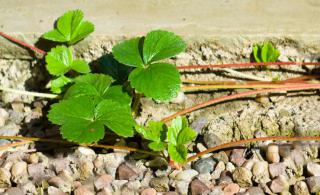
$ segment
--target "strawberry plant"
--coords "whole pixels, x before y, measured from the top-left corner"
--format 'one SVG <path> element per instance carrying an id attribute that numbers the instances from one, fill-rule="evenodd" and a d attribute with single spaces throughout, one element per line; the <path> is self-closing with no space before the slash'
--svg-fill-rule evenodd
<path id="1" fill-rule="evenodd" d="M 162 151 L 167 149 L 169 154 L 170 159 L 176 162 L 180 163 L 184 163 L 187 159 L 187 155 L 188 151 L 185 145 L 194 140 L 197 136 L 196 131 L 189 127 L 188 128 L 188 123 L 186 117 L 178 117 L 172 121 L 171 126 L 167 127 L 165 123 L 161 122 L 150 121 L 147 126 L 148 127 L 136 126 L 137 132 L 144 138 L 150 141 L 148 145 L 149 148 L 155 151 Z"/>
<path id="2" fill-rule="evenodd" d="M 181 84 L 180 75 L 175 65 L 162 61 L 160 61 L 174 56 L 185 50 L 186 44 L 181 38 L 170 32 L 161 30 L 150 31 L 145 37 L 134 38 L 122 42 L 114 46 L 112 50 L 116 60 L 125 65 L 135 67 L 129 75 L 128 79 L 132 88 L 134 88 L 138 93 L 143 94 L 147 97 L 162 101 L 167 101 L 177 96 Z"/>
<path id="3" fill-rule="evenodd" d="M 276 62 L 278 59 L 280 55 L 280 54 L 279 50 L 274 47 L 272 43 L 268 42 L 265 42 L 261 44 L 255 44 L 253 47 L 253 56 L 255 61 L 258 62 Z"/>

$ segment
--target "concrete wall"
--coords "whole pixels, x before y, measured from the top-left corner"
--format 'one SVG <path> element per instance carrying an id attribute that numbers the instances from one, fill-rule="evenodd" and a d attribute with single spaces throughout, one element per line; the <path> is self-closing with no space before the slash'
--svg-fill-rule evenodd
<path id="1" fill-rule="evenodd" d="M 13 35 L 30 43 L 34 43 L 41 34 L 52 28 L 54 20 L 67 10 L 79 8 L 85 12 L 85 18 L 91 21 L 95 24 L 96 30 L 92 37 L 96 38 L 100 36 L 107 37 L 114 40 L 118 37 L 125 36 L 141 35 L 152 29 L 160 28 L 168 29 L 186 37 L 213 39 L 226 39 L 238 37 L 244 37 L 250 39 L 269 37 L 288 37 L 298 41 L 306 41 L 312 43 L 319 42 L 320 22 L 320 0 L 133 0 L 40 0 L 0 0 L 0 30 Z M 0 37 L 0 57 L 10 58 L 15 57 L 22 58 L 26 58 L 30 54 Z"/>

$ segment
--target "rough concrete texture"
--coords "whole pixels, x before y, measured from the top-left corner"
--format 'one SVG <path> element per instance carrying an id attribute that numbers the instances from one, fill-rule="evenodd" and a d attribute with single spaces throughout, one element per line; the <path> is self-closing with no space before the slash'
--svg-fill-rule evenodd
<path id="1" fill-rule="evenodd" d="M 253 43 L 260 42 L 264 40 L 271 40 L 281 52 L 280 61 L 317 61 L 320 56 L 320 37 L 317 33 L 320 31 L 319 12 L 320 3 L 316 0 L 286 0 L 280 1 L 276 0 L 266 1 L 243 0 L 215 1 L 205 0 L 200 2 L 191 0 L 183 1 L 127 1 L 123 0 L 101 1 L 55 1 L 54 6 L 48 6 L 52 1 L 47 1 L 34 0 L 33 3 L 15 0 L 11 2 L 0 0 L 0 30 L 8 33 L 18 38 L 47 50 L 42 42 L 37 41 L 41 34 L 51 28 L 54 20 L 68 9 L 80 8 L 85 12 L 86 18 L 94 23 L 97 31 L 91 36 L 75 46 L 75 55 L 89 61 L 94 61 L 111 51 L 112 46 L 121 39 L 135 35 L 141 35 L 154 28 L 164 28 L 175 32 L 183 36 L 187 41 L 189 46 L 187 51 L 170 60 L 178 65 L 240 62 L 249 61 Z M 257 101 L 256 97 L 219 104 L 189 114 L 190 123 L 203 118 L 208 122 L 203 132 L 205 137 L 217 137 L 222 142 L 243 138 L 252 137 L 254 132 L 258 130 L 264 130 L 269 135 L 286 135 L 299 134 L 310 135 L 319 134 L 320 124 L 319 96 L 316 91 L 297 94 L 291 93 L 274 96 Z M 38 84 L 30 86 L 30 90 L 38 90 L 45 85 L 46 76 L 43 62 L 36 63 L 30 52 L 11 43 L 0 37 L 0 71 L 2 75 L 0 81 L 2 85 L 24 89 L 26 80 Z M 187 94 L 185 99 L 180 104 L 156 103 L 143 98 L 142 111 L 138 121 L 142 123 L 152 118 L 158 120 L 179 110 L 209 99 L 236 92 L 232 90 L 220 90 L 209 93 Z M 296 67 L 274 67 L 269 71 L 259 71 L 253 67 L 242 71 L 262 77 L 272 78 L 277 76 L 282 79 L 318 71 L 314 66 Z M 220 70 L 207 70 L 203 72 L 194 71 L 181 73 L 183 79 L 213 80 L 239 79 L 224 73 Z M 31 101 L 25 97 L 14 97 L 9 94 L 4 93 L 3 102 L 9 102 L 14 100 Z"/>

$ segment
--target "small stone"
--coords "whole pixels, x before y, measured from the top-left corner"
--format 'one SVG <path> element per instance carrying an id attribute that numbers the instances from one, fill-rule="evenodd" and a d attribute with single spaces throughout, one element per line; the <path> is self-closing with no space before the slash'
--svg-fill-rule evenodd
<path id="1" fill-rule="evenodd" d="M 279 147 L 278 145 L 268 145 L 266 153 L 266 158 L 269 163 L 276 163 L 280 162 Z"/>
<path id="2" fill-rule="evenodd" d="M 180 195 L 176 192 L 174 191 L 170 191 L 163 194 L 164 195 Z"/>
<path id="3" fill-rule="evenodd" d="M 268 163 L 265 161 L 257 161 L 254 165 L 252 169 L 253 179 L 255 182 L 260 183 L 266 183 L 270 181 L 268 167 Z"/>
<path id="4" fill-rule="evenodd" d="M 269 171 L 271 178 L 274 178 L 280 175 L 284 175 L 285 173 L 286 166 L 285 164 L 281 162 L 282 163 L 275 163 L 269 164 Z"/>
<path id="5" fill-rule="evenodd" d="M 226 170 L 230 172 L 233 172 L 235 169 L 235 167 L 231 162 L 227 162 L 226 165 Z"/>
<path id="6" fill-rule="evenodd" d="M 218 184 L 221 185 L 225 185 L 233 182 L 232 177 L 232 176 L 231 172 L 227 171 L 223 171 L 220 175 L 220 178 L 218 180 Z"/>
<path id="7" fill-rule="evenodd" d="M 252 185 L 252 175 L 251 171 L 245 168 L 241 167 L 237 167 L 233 173 L 232 175 L 234 180 L 242 187 L 248 187 Z"/>
<path id="8" fill-rule="evenodd" d="M 320 176 L 320 164 L 312 162 L 308 162 L 306 167 L 307 167 L 308 174 L 311 176 Z"/>
<path id="9" fill-rule="evenodd" d="M 250 187 L 246 192 L 246 194 L 251 195 L 265 195 L 265 194 L 261 188 L 259 187 Z"/>
<path id="10" fill-rule="evenodd" d="M 153 188 L 147 188 L 143 190 L 142 190 L 140 194 L 141 195 L 157 195 L 157 191 Z"/>
<path id="11" fill-rule="evenodd" d="M 236 166 L 240 167 L 246 160 L 244 157 L 244 155 L 245 149 L 236 149 L 232 150 L 232 153 L 230 157 L 230 161 L 236 165 Z"/>
<path id="12" fill-rule="evenodd" d="M 102 175 L 95 180 L 94 183 L 95 188 L 99 191 L 100 190 L 106 187 L 109 187 L 112 181 L 112 176 L 107 174 L 103 174 L 105 175 Z"/>
<path id="13" fill-rule="evenodd" d="M 9 116 L 8 112 L 4 109 L 2 108 L 0 108 L 0 127 L 4 126 Z"/>
<path id="14" fill-rule="evenodd" d="M 51 163 L 52 163 L 52 167 L 53 166 L 56 173 L 58 173 L 64 170 L 67 170 L 69 168 L 70 160 L 67 158 L 56 158 L 58 159 L 53 159 Z"/>
<path id="15" fill-rule="evenodd" d="M 210 190 L 204 183 L 197 179 L 195 179 L 191 182 L 190 186 L 191 190 L 191 194 L 194 195 L 200 195 L 206 193 L 208 193 Z"/>
<path id="16" fill-rule="evenodd" d="M 229 158 L 225 151 L 221 151 L 217 153 L 214 153 L 212 156 L 212 158 L 217 161 L 223 161 L 226 165 L 229 161 Z"/>
<path id="17" fill-rule="evenodd" d="M 212 132 L 208 133 L 205 133 L 204 136 L 204 141 L 207 147 L 210 148 L 214 147 L 221 144 L 222 142 L 220 138 L 214 133 L 210 133 Z"/>
<path id="18" fill-rule="evenodd" d="M 0 135 L 7 136 L 14 136 L 18 134 L 20 130 L 21 127 L 15 123 L 9 121 L 7 124 L 1 127 L 0 128 Z"/>
<path id="19" fill-rule="evenodd" d="M 141 184 L 139 180 L 132 180 L 134 181 L 130 181 L 125 184 L 122 188 L 121 190 L 122 194 L 131 194 L 135 192 L 138 192 L 140 187 L 141 187 Z"/>
<path id="20" fill-rule="evenodd" d="M 79 173 L 79 179 L 83 181 L 87 180 L 88 179 L 93 176 L 93 170 L 94 166 L 92 162 L 88 160 L 84 160 L 80 162 Z"/>
<path id="21" fill-rule="evenodd" d="M 189 170 L 185 170 L 178 173 L 175 177 L 176 180 L 181 180 L 190 182 L 193 178 L 199 174 L 198 172 L 192 169 L 187 169 Z"/>
<path id="22" fill-rule="evenodd" d="M 303 181 L 299 181 L 294 185 L 293 190 L 295 195 L 305 195 L 310 194 L 309 191 L 307 184 Z"/>
<path id="23" fill-rule="evenodd" d="M 75 150 L 75 154 L 80 157 L 84 157 L 92 161 L 96 158 L 97 155 L 96 154 L 93 149 L 87 147 L 81 146 L 79 147 Z"/>
<path id="24" fill-rule="evenodd" d="M 273 193 L 279 193 L 285 191 L 289 188 L 289 186 L 286 180 L 283 175 L 282 177 L 281 175 L 277 177 L 270 182 L 270 188 Z"/>
<path id="25" fill-rule="evenodd" d="M 113 193 L 111 192 L 113 191 L 107 188 L 105 188 L 103 189 L 99 192 L 98 191 L 97 195 L 112 195 Z"/>
<path id="26" fill-rule="evenodd" d="M 0 188 L 7 188 L 11 186 L 11 182 L 10 179 L 11 175 L 9 171 L 3 168 L 0 168 Z"/>
<path id="27" fill-rule="evenodd" d="M 198 160 L 197 160 L 194 164 L 193 168 L 200 173 L 211 173 L 213 170 L 216 163 L 212 158 L 202 158 Z"/>
<path id="28" fill-rule="evenodd" d="M 57 188 L 53 186 L 49 186 L 47 190 L 48 191 L 48 195 L 66 195 L 68 194 L 64 192 L 58 188 Z"/>
<path id="29" fill-rule="evenodd" d="M 226 169 L 225 164 L 223 161 L 219 161 L 214 170 L 212 174 L 211 173 L 211 178 L 214 179 L 218 179 L 220 176 L 223 170 L 224 171 Z"/>
<path id="30" fill-rule="evenodd" d="M 13 102 L 12 104 L 11 102 L 11 106 L 13 110 L 13 111 L 18 112 L 23 112 L 24 110 L 24 104 L 22 103 Z"/>
<path id="31" fill-rule="evenodd" d="M 257 159 L 248 159 L 250 160 L 246 160 L 242 165 L 242 167 L 249 169 L 247 170 L 252 170 L 252 169 L 254 165 L 257 161 Z"/>
<path id="32" fill-rule="evenodd" d="M 305 180 L 309 189 L 311 193 L 315 193 L 320 191 L 320 176 L 315 176 L 311 177 L 306 178 L 306 180 Z"/>
<path id="33" fill-rule="evenodd" d="M 174 186 L 176 190 L 179 194 L 187 195 L 189 191 L 189 183 L 188 181 L 180 180 L 176 182 Z"/>
<path id="34" fill-rule="evenodd" d="M 150 187 L 154 188 L 157 192 L 165 192 L 169 191 L 169 178 L 167 177 L 162 177 L 158 178 L 152 178 L 149 183 Z"/>
<path id="35" fill-rule="evenodd" d="M 120 189 L 129 181 L 127 180 L 113 180 L 111 184 L 112 187 L 114 191 L 122 190 Z"/>
<path id="36" fill-rule="evenodd" d="M 286 157 L 290 156 L 292 147 L 291 145 L 282 144 L 284 145 L 280 145 L 279 148 L 279 154 L 282 158 L 286 158 Z"/>
<path id="37" fill-rule="evenodd" d="M 168 162 L 163 158 L 161 157 L 157 157 L 153 159 L 147 162 L 146 161 L 146 166 L 153 168 L 163 169 L 164 168 L 168 166 Z"/>
<path id="38" fill-rule="evenodd" d="M 133 180 L 137 178 L 138 176 L 138 174 L 130 167 L 124 163 L 125 164 L 121 164 L 118 168 L 118 178 L 121 180 Z"/>
<path id="39" fill-rule="evenodd" d="M 30 181 L 28 181 L 28 182 L 22 185 L 21 184 L 21 188 L 23 192 L 23 194 L 37 194 L 37 191 L 35 185 Z"/>
<path id="40" fill-rule="evenodd" d="M 70 182 L 63 180 L 61 177 L 55 176 L 53 177 L 48 180 L 48 184 L 52 186 L 56 187 L 63 191 L 63 192 L 70 193 L 71 191 L 72 186 Z"/>
<path id="41" fill-rule="evenodd" d="M 10 187 L 12 188 L 8 188 L 4 194 L 7 195 L 22 195 L 23 193 L 23 192 L 20 188 L 16 187 Z"/>
<path id="42" fill-rule="evenodd" d="M 229 184 L 223 189 L 224 195 L 233 195 L 239 192 L 240 188 L 238 184 L 232 183 Z"/>
<path id="43" fill-rule="evenodd" d="M 79 187 L 74 191 L 74 195 L 94 195 L 95 193 L 89 190 L 87 186 L 81 186 Z"/>
<path id="44" fill-rule="evenodd" d="M 103 166 L 101 166 L 100 170 L 96 170 L 96 172 L 107 173 L 111 175 L 112 175 L 113 178 L 115 178 L 118 167 L 124 162 L 125 162 L 125 158 L 126 154 L 124 153 L 110 153 L 106 154 L 98 154 L 98 156 L 95 161 L 97 160 L 101 161 L 102 164 L 103 162 Z"/>
<path id="45" fill-rule="evenodd" d="M 28 180 L 27 163 L 23 161 L 18 162 L 14 163 L 11 170 L 12 180 L 14 182 L 17 184 L 22 184 L 27 182 Z"/>
<path id="46" fill-rule="evenodd" d="M 32 164 L 40 162 L 39 161 L 39 157 L 37 153 L 34 153 L 30 154 L 30 155 L 28 159 L 27 158 L 28 163 Z"/>

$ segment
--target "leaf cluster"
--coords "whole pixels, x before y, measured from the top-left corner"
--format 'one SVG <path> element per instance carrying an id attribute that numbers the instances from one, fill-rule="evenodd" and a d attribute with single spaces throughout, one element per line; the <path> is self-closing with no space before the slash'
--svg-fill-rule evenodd
<path id="1" fill-rule="evenodd" d="M 255 44 L 253 47 L 253 56 L 255 61 L 258 62 L 276 62 L 278 59 L 280 55 L 280 54 L 279 50 L 275 48 L 271 42 L 265 42 L 261 44 Z"/>
<path id="2" fill-rule="evenodd" d="M 172 121 L 171 126 L 167 127 L 165 123 L 161 122 L 150 121 L 146 127 L 136 125 L 136 131 L 145 139 L 149 140 L 150 142 L 148 145 L 149 148 L 155 151 L 162 151 L 166 149 L 168 150 L 169 155 L 172 160 L 179 163 L 184 163 L 187 159 L 187 155 L 188 151 L 185 145 L 194 140 L 197 136 L 197 132 L 188 126 L 188 120 L 184 117 L 178 117 Z"/>
<path id="3" fill-rule="evenodd" d="M 144 37 L 133 38 L 122 42 L 114 46 L 112 50 L 114 56 L 117 61 L 123 64 L 134 68 L 128 77 L 131 87 L 135 89 L 139 93 L 143 94 L 147 97 L 162 101 L 167 101 L 177 96 L 180 89 L 181 80 L 180 79 L 180 75 L 175 65 L 161 61 L 174 56 L 185 50 L 186 44 L 180 37 L 170 32 L 162 30 L 155 30 L 150 32 Z"/>

